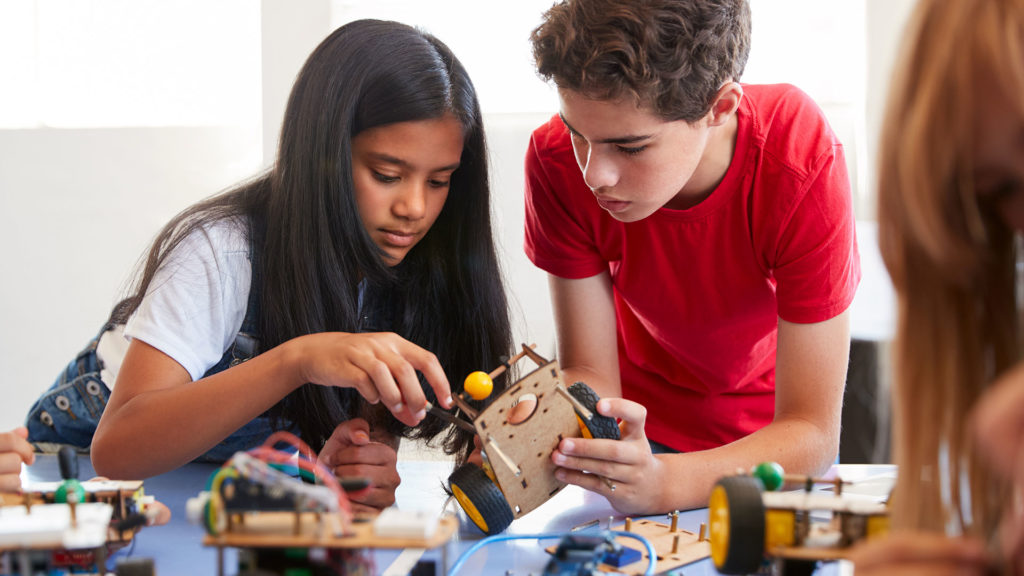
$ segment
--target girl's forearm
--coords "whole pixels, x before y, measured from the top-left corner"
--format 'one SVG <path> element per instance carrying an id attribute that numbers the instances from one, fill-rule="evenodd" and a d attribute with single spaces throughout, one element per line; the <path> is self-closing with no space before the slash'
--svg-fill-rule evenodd
<path id="1" fill-rule="evenodd" d="M 97 429 L 92 446 L 93 465 L 98 474 L 113 478 L 132 479 L 145 478 L 174 469 L 200 456 L 247 423 L 264 412 L 301 384 L 295 357 L 287 343 L 218 374 L 195 381 L 139 393 L 129 398 L 122 404 L 108 406 Z"/>

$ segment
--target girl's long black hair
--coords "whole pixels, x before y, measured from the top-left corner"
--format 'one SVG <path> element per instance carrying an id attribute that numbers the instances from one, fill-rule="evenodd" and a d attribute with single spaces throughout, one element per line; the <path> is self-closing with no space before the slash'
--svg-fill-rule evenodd
<path id="1" fill-rule="evenodd" d="M 487 154 L 481 113 L 474 88 L 464 68 L 444 44 L 427 33 L 397 22 L 359 19 L 336 30 L 315 49 L 299 73 L 287 105 L 276 164 L 268 172 L 185 210 L 165 226 L 152 246 L 132 294 L 115 307 L 111 320 L 123 323 L 138 306 L 157 269 L 183 238 L 220 219 L 239 219 L 248 229 L 254 250 L 253 285 L 259 283 L 261 311 L 260 347 L 264 351 L 297 336 L 327 331 L 359 331 L 358 283 L 365 278 L 369 293 L 388 310 L 394 332 L 436 354 L 455 392 L 461 391 L 463 378 L 474 370 L 491 371 L 512 349 L 511 323 L 492 231 Z M 440 118 L 452 114 L 463 126 L 465 139 L 460 166 L 452 175 L 448 198 L 433 227 L 397 267 L 388 267 L 363 227 L 354 197 L 351 161 L 351 139 L 366 129 L 401 122 Z M 378 407 L 370 407 L 352 390 L 306 384 L 277 404 L 271 413 L 297 426 L 306 442 L 320 448 L 338 423 L 358 415 L 405 437 L 430 439 L 446 431 L 444 450 L 463 458 L 472 447 L 471 435 L 431 416 L 411 430 Z M 505 375 L 494 383 L 498 391 L 506 386 Z M 425 386 L 427 397 L 434 401 L 432 390 Z"/>

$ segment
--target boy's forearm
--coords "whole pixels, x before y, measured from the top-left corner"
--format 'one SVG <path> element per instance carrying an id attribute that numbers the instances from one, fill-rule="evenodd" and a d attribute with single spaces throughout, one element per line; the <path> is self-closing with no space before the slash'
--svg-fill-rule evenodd
<path id="1" fill-rule="evenodd" d="M 663 463 L 664 477 L 657 481 L 661 486 L 653 486 L 650 513 L 659 513 L 674 510 L 706 507 L 712 487 L 723 476 L 749 472 L 754 465 L 766 461 L 772 461 L 781 465 L 787 474 L 822 475 L 835 460 L 838 447 L 838 432 L 827 431 L 808 421 L 782 421 L 773 423 L 733 443 L 714 449 L 689 453 L 656 455 Z"/>
<path id="2" fill-rule="evenodd" d="M 581 381 L 588 385 L 600 398 L 613 397 L 621 397 L 622 393 L 620 384 L 618 378 L 600 374 L 595 370 L 587 367 L 579 366 L 563 368 L 562 372 L 564 385 L 568 387 L 577 381 Z"/>

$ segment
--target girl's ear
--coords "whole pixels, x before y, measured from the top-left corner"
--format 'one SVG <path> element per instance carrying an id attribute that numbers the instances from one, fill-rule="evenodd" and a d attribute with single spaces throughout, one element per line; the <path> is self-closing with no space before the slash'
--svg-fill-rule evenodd
<path id="1" fill-rule="evenodd" d="M 737 109 L 742 98 L 743 92 L 741 85 L 733 81 L 729 81 L 724 84 L 717 93 L 708 113 L 708 120 L 709 126 L 718 126 L 724 124 Z"/>

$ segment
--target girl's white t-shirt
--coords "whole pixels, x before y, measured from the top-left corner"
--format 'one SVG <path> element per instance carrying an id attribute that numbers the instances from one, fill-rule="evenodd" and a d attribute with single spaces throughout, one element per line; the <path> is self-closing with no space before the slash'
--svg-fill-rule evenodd
<path id="1" fill-rule="evenodd" d="M 251 282 L 251 265 L 247 232 L 243 223 L 235 220 L 223 220 L 191 233 L 175 248 L 155 275 L 139 307 L 121 330 L 117 329 L 105 332 L 98 343 L 97 353 L 104 366 L 102 380 L 112 389 L 130 339 L 138 339 L 168 355 L 186 369 L 193 380 L 197 380 L 219 361 L 236 339 L 246 313 Z"/>

